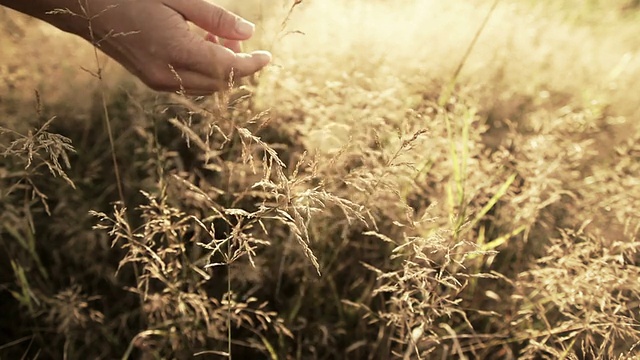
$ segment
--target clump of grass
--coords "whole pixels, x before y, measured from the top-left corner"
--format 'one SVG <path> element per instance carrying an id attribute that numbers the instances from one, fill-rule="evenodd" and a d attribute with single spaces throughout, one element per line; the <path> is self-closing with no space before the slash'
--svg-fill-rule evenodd
<path id="1" fill-rule="evenodd" d="M 64 170 L 70 168 L 69 154 L 75 151 L 71 143 L 70 139 L 62 135 L 49 132 L 48 128 L 55 119 L 55 116 L 48 120 L 40 127 L 34 131 L 30 131 L 26 134 L 21 134 L 6 128 L 0 128 L 0 135 L 8 135 L 11 139 L 9 145 L 5 147 L 0 155 L 6 158 L 10 157 L 11 160 L 24 161 L 24 170 L 31 170 L 33 174 L 38 174 L 41 167 L 46 167 L 51 175 L 55 177 L 60 177 L 73 188 L 76 187 Z M 43 200 L 47 197 L 40 193 L 39 195 Z M 34 193 L 38 193 L 37 189 L 34 189 Z"/>
<path id="2" fill-rule="evenodd" d="M 631 355 L 638 345 L 639 331 L 636 316 L 639 307 L 636 300 L 639 296 L 636 284 L 640 272 L 636 260 L 639 243 L 633 238 L 597 238 L 581 229 L 577 231 L 563 230 L 559 238 L 553 239 L 547 248 L 545 256 L 537 260 L 537 265 L 530 270 L 520 274 L 516 298 L 522 308 L 512 325 L 522 329 L 522 340 L 529 339 L 527 346 L 522 350 L 523 358 L 582 358 L 607 359 Z"/>
<path id="3" fill-rule="evenodd" d="M 263 310 L 265 303 L 256 303 L 259 309 L 247 304 L 257 302 L 253 297 L 238 302 L 236 281 L 245 285 L 247 281 L 233 270 L 236 266 L 256 266 L 256 256 L 264 247 L 272 244 L 271 234 L 289 233 L 319 274 L 321 268 L 311 248 L 308 226 L 314 215 L 327 208 L 336 207 L 349 219 L 364 221 L 357 204 L 327 192 L 322 185 L 310 186 L 319 177 L 315 172 L 316 164 L 302 155 L 289 170 L 273 148 L 253 132 L 267 129 L 264 112 L 253 114 L 245 99 L 235 97 L 235 90 L 200 103 L 178 96 L 172 99 L 180 105 L 172 107 L 176 116 L 164 120 L 181 133 L 186 142 L 183 157 L 191 157 L 189 168 L 178 169 L 172 166 L 181 162 L 162 159 L 155 163 L 159 187 L 155 189 L 156 195 L 144 193 L 146 200 L 139 207 L 141 226 L 135 229 L 126 219 L 124 207 L 116 207 L 112 216 L 102 212 L 93 212 L 102 220 L 98 228 L 107 230 L 114 241 L 127 251 L 119 267 L 135 263 L 137 284 L 135 292 L 139 294 L 143 307 L 156 309 L 143 320 L 148 326 L 136 338 L 136 348 L 146 348 L 144 336 L 149 335 L 156 340 L 165 336 L 167 347 L 152 350 L 161 353 L 179 354 L 187 349 L 194 351 L 220 351 L 221 343 L 226 340 L 227 354 L 231 354 L 231 345 L 238 327 L 257 334 L 254 341 L 244 342 L 244 346 L 266 352 L 271 349 L 269 332 L 286 336 L 289 332 L 275 313 Z M 186 319 L 199 318 L 199 322 L 185 322 L 185 326 L 169 321 L 180 313 L 172 308 L 180 309 L 187 298 L 194 313 L 183 314 Z M 176 328 L 175 333 L 186 335 L 180 341 L 172 339 L 170 328 Z M 155 143 L 150 150 L 157 152 L 159 136 L 146 139 Z M 221 181 L 226 183 L 225 190 L 209 184 Z M 260 330 L 255 327 L 256 322 L 273 325 Z M 226 276 L 226 289 L 211 283 L 224 284 Z M 156 305 L 145 305 L 152 300 Z M 212 317 L 224 322 L 212 321 Z M 162 308 L 161 316 L 156 314 Z"/>

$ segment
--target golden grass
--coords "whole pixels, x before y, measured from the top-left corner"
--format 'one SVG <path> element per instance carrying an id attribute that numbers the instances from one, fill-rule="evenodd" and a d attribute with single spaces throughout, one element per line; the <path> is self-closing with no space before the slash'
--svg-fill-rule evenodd
<path id="1" fill-rule="evenodd" d="M 564 6 L 501 0 L 461 71 L 450 97 L 441 97 L 492 3 L 459 1 L 303 1 L 291 10 L 292 3 L 256 1 L 226 4 L 257 24 L 260 35 L 246 45 L 273 51 L 275 63 L 247 85 L 216 96 L 196 99 L 152 93 L 131 82 L 118 66 L 108 65 L 107 86 L 101 89 L 79 66 L 92 67 L 92 48 L 17 16 L 3 22 L 3 52 L 0 114 L 7 121 L 0 124 L 0 243 L 3 248 L 0 282 L 10 318 L 1 326 L 0 356 L 91 358 L 135 357 L 150 358 L 305 358 L 632 359 L 640 343 L 638 277 L 640 273 L 637 176 L 640 160 L 636 78 L 640 72 L 633 10 L 620 10 L 633 2 L 562 2 Z M 103 103 L 114 130 L 113 150 L 102 126 Z M 118 159 L 125 199 L 116 189 L 111 155 Z M 34 106 L 33 89 L 38 90 L 44 106 Z"/>

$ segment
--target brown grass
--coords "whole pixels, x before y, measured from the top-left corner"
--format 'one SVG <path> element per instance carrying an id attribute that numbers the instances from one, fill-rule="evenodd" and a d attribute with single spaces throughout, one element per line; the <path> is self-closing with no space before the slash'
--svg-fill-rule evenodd
<path id="1" fill-rule="evenodd" d="M 257 77 L 215 96 L 199 98 L 151 93 L 109 62 L 102 87 L 78 67 L 95 68 L 90 48 L 20 17 L 2 13 L 2 56 L 0 100 L 0 154 L 0 296 L 5 314 L 0 325 L 0 358 L 112 358 L 431 359 L 633 359 L 640 343 L 638 179 L 640 156 L 637 102 L 638 44 L 631 35 L 637 27 L 633 2 L 592 2 L 592 9 L 567 1 L 552 4 L 500 1 L 463 67 L 450 96 L 441 96 L 492 3 L 424 1 L 381 2 L 304 1 L 296 5 L 259 2 L 228 5 L 257 23 L 262 34 L 247 46 L 274 51 L 274 64 Z M 114 137 L 110 140 L 103 126 L 106 115 Z M 79 55 L 71 62 L 63 61 L 71 48 Z M 116 180 L 112 155 L 117 159 L 121 180 Z"/>

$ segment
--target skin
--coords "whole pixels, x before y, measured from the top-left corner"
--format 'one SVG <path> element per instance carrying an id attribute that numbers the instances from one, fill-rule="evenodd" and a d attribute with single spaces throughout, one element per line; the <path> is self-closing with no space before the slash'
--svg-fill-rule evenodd
<path id="1" fill-rule="evenodd" d="M 97 42 L 102 51 L 120 63 L 152 89 L 162 91 L 177 91 L 182 86 L 189 94 L 204 95 L 226 88 L 231 71 L 237 77 L 251 75 L 269 63 L 272 57 L 267 51 L 241 52 L 241 42 L 250 38 L 254 31 L 254 25 L 217 5 L 204 0 L 0 0 L 0 4 L 43 20 L 63 30 L 77 35 L 91 42 Z M 190 30 L 188 21 L 207 31 L 207 35 L 203 37 Z M 67 9 L 78 15 L 64 14 L 46 14 L 53 9 Z M 112 36 L 119 33 L 127 34 L 122 36 Z"/>

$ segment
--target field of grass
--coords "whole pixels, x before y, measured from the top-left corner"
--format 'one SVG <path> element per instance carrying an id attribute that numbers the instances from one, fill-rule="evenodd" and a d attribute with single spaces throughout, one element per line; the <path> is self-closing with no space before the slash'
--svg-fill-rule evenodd
<path id="1" fill-rule="evenodd" d="M 258 35 L 245 46 L 270 50 L 275 57 L 272 66 L 215 96 L 195 98 L 151 92 L 105 56 L 96 58 L 92 46 L 34 20 L 0 9 L 0 325 L 0 359 L 568 359 L 636 359 L 640 353 L 640 162 L 640 8 L 637 0 L 547 1 L 511 0 L 493 1 L 383 0 L 226 1 L 220 2 L 257 24 Z"/>

